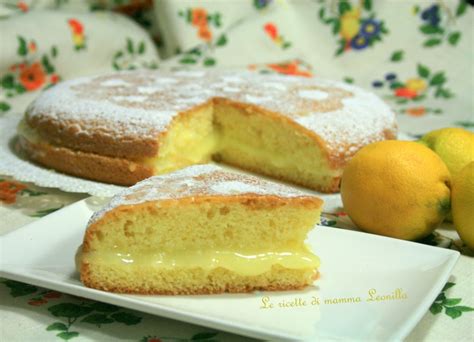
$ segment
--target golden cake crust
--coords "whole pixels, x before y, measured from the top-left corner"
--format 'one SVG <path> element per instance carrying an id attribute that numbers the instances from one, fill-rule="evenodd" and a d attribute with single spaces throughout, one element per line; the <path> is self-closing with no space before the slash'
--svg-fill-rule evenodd
<path id="1" fill-rule="evenodd" d="M 104 156 L 98 154 L 76 151 L 63 147 L 58 147 L 45 143 L 33 143 L 21 136 L 18 139 L 21 150 L 28 154 L 29 158 L 36 162 L 68 174 L 89 179 L 121 185 L 132 185 L 140 181 L 153 175 L 153 168 L 122 158 Z"/>
<path id="2" fill-rule="evenodd" d="M 110 221 L 116 219 L 121 215 L 128 212 L 133 212 L 143 208 L 145 212 L 153 213 L 156 209 L 156 205 L 159 201 L 160 208 L 164 208 L 174 206 L 178 204 L 184 206 L 191 203 L 195 204 L 210 203 L 219 204 L 223 205 L 237 203 L 242 204 L 250 209 L 258 209 L 265 208 L 270 209 L 282 206 L 292 205 L 312 209 L 318 209 L 322 207 L 323 201 L 315 196 L 303 195 L 296 197 L 288 198 L 277 196 L 264 196 L 250 193 L 236 196 L 208 195 L 193 196 L 176 199 L 171 199 L 155 201 L 148 201 L 137 204 L 132 204 L 120 205 L 116 207 L 104 210 L 104 214 L 98 219 L 93 221 L 88 227 L 84 239 L 83 248 L 83 252 L 87 253 L 91 251 L 89 244 L 100 229 L 102 221 Z"/>
<path id="3" fill-rule="evenodd" d="M 85 286 L 109 292 L 130 294 L 151 295 L 198 295 L 219 294 L 224 292 L 233 293 L 250 293 L 256 291 L 282 291 L 301 290 L 308 286 L 308 282 L 317 280 L 320 275 L 318 271 L 314 271 L 309 278 L 305 277 L 298 283 L 294 283 L 289 285 L 266 284 L 263 286 L 257 284 L 265 282 L 265 278 L 276 273 L 296 273 L 297 271 L 276 266 L 273 266 L 271 271 L 266 274 L 256 276 L 236 277 L 233 273 L 232 277 L 240 282 L 243 285 L 237 286 L 230 284 L 225 287 L 215 287 L 207 286 L 196 289 L 190 288 L 186 290 L 174 291 L 171 290 L 165 291 L 158 289 L 127 286 L 119 286 L 111 284 L 104 284 L 102 281 L 94 279 L 89 264 L 85 263 L 81 265 L 81 280 Z M 205 275 L 211 281 L 216 276 L 222 276 L 222 274 L 229 274 L 230 272 L 223 268 L 218 268 Z M 201 273 L 201 270 L 187 270 L 188 273 L 192 272 Z"/>
<path id="4" fill-rule="evenodd" d="M 25 151 L 34 160 L 44 165 L 68 173 L 91 179 L 124 185 L 130 185 L 150 175 L 150 167 L 143 162 L 146 158 L 156 157 L 160 152 L 160 144 L 166 137 L 175 120 L 184 119 L 203 108 L 223 104 L 239 109 L 245 114 L 250 107 L 253 111 L 291 127 L 297 132 L 310 138 L 320 149 L 330 168 L 338 173 L 325 186 L 315 187 L 314 183 L 311 188 L 326 192 L 333 192 L 338 190 L 341 167 L 364 145 L 376 141 L 396 138 L 395 115 L 383 102 L 374 95 L 361 89 L 337 82 L 315 79 L 308 80 L 294 77 L 266 76 L 250 73 L 194 71 L 177 73 L 157 72 L 128 72 L 78 79 L 62 83 L 46 91 L 28 107 L 24 119 L 28 127 L 41 139 L 41 144 L 33 141 L 26 142 L 27 136 L 22 138 Z M 59 163 L 60 154 L 66 157 L 72 162 Z M 120 171 L 110 173 L 110 168 L 120 164 Z M 38 155 L 53 152 L 51 159 Z M 85 164 L 80 171 L 75 170 L 81 163 Z M 310 185 L 296 181 L 295 183 L 305 186 Z M 235 166 L 243 166 L 234 161 Z M 72 165 L 73 160 L 79 164 Z"/>

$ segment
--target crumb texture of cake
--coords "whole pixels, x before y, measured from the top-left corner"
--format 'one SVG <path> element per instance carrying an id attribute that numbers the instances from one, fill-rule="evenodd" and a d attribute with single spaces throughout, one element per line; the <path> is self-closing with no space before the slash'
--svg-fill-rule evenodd
<path id="1" fill-rule="evenodd" d="M 108 205 L 91 218 L 76 261 L 81 274 L 81 279 L 86 286 L 113 292 L 153 294 L 197 294 L 231 292 L 248 292 L 256 290 L 278 290 L 299 289 L 312 284 L 318 274 L 319 258 L 313 254 L 305 243 L 308 233 L 319 220 L 322 203 L 320 199 L 291 188 L 254 177 L 230 172 L 213 165 L 196 165 L 168 174 L 147 179 L 115 196 Z"/>
<path id="2" fill-rule="evenodd" d="M 20 144 L 32 160 L 64 172 L 86 178 L 132 186 L 139 179 L 176 170 L 190 165 L 206 163 L 212 159 L 325 192 L 338 191 L 343 165 L 362 147 L 372 142 L 396 138 L 395 113 L 377 96 L 365 90 L 346 84 L 327 80 L 276 75 L 263 75 L 241 71 L 198 71 L 166 72 L 135 71 L 81 78 L 64 82 L 42 93 L 27 109 L 23 123 L 19 127 Z M 108 170 L 117 164 L 118 159 L 124 170 L 112 176 Z M 84 166 L 76 169 L 71 166 L 83 158 Z M 54 161 L 62 158 L 69 161 L 62 166 Z"/>

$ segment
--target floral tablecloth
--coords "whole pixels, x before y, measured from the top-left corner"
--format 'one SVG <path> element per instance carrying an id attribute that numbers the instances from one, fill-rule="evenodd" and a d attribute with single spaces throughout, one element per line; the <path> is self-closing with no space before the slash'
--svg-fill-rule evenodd
<path id="1" fill-rule="evenodd" d="M 263 73 L 279 73 L 304 77 L 327 77 L 353 83 L 373 91 L 386 100 L 397 112 L 401 131 L 414 138 L 432 129 L 449 126 L 474 128 L 473 104 L 473 31 L 474 11 L 466 1 L 363 1 L 259 0 L 222 1 L 78 0 L 3 1 L 0 6 L 0 121 L 22 114 L 29 102 L 41 91 L 63 80 L 82 75 L 139 68 L 162 69 L 201 68 L 242 68 Z M 184 340 L 219 341 L 242 341 L 242 337 L 80 298 L 7 279 L 0 279 L 0 339 L 6 341 L 43 340 L 91 340 L 180 341 Z M 446 223 L 421 243 L 459 250 L 462 254 L 448 283 L 419 324 L 408 337 L 408 341 L 469 341 L 474 335 L 474 261 L 472 253 L 465 248 L 451 224 Z M 79 193 L 69 193 L 16 180 L 10 175 L 0 175 L 0 234 L 4 235 L 89 195 Z M 336 228 L 355 228 L 340 208 L 323 214 L 322 224 Z"/>

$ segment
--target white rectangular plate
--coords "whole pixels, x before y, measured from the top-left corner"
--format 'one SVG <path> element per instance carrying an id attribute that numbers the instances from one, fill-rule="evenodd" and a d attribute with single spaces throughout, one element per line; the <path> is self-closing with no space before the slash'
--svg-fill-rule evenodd
<path id="1" fill-rule="evenodd" d="M 398 340 L 405 338 L 426 312 L 446 282 L 459 256 L 459 252 L 363 233 L 319 226 L 311 232 L 308 241 L 312 248 L 321 259 L 321 277 L 308 289 L 301 291 L 189 296 L 156 296 L 122 295 L 104 292 L 84 287 L 80 281 L 74 265 L 75 250 L 81 244 L 87 222 L 94 210 L 88 200 L 83 200 L 0 238 L 0 276 L 153 314 L 256 338 L 285 340 L 325 338 L 346 339 Z"/>

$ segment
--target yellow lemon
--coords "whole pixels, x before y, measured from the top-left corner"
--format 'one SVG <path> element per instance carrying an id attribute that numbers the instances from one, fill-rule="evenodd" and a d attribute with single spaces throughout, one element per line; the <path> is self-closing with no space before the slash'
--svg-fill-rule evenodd
<path id="1" fill-rule="evenodd" d="M 442 128 L 444 129 L 435 130 L 423 136 L 419 142 L 424 144 L 438 154 L 445 163 L 450 171 L 452 176 L 454 177 L 469 163 L 474 160 L 474 133 L 461 128 Z"/>
<path id="2" fill-rule="evenodd" d="M 349 41 L 358 34 L 360 27 L 360 8 L 354 8 L 353 10 L 347 11 L 341 16 L 340 20 L 341 26 L 340 31 L 340 35 L 347 41 Z"/>
<path id="3" fill-rule="evenodd" d="M 452 194 L 452 212 L 454 225 L 463 242 L 470 248 L 474 250 L 474 161 L 465 166 L 453 179 Z"/>
<path id="4" fill-rule="evenodd" d="M 361 149 L 350 161 L 344 169 L 341 186 L 341 195 L 345 211 L 359 228 L 368 232 L 408 240 L 417 240 L 430 234 L 443 220 L 450 208 L 450 174 L 446 166 L 438 155 L 428 148 L 416 142 L 388 140 L 371 144 Z"/>
<path id="5" fill-rule="evenodd" d="M 423 79 L 413 78 L 415 79 L 410 79 L 405 82 L 405 88 L 412 90 L 418 92 L 416 93 L 422 92 L 427 89 L 427 84 Z"/>

